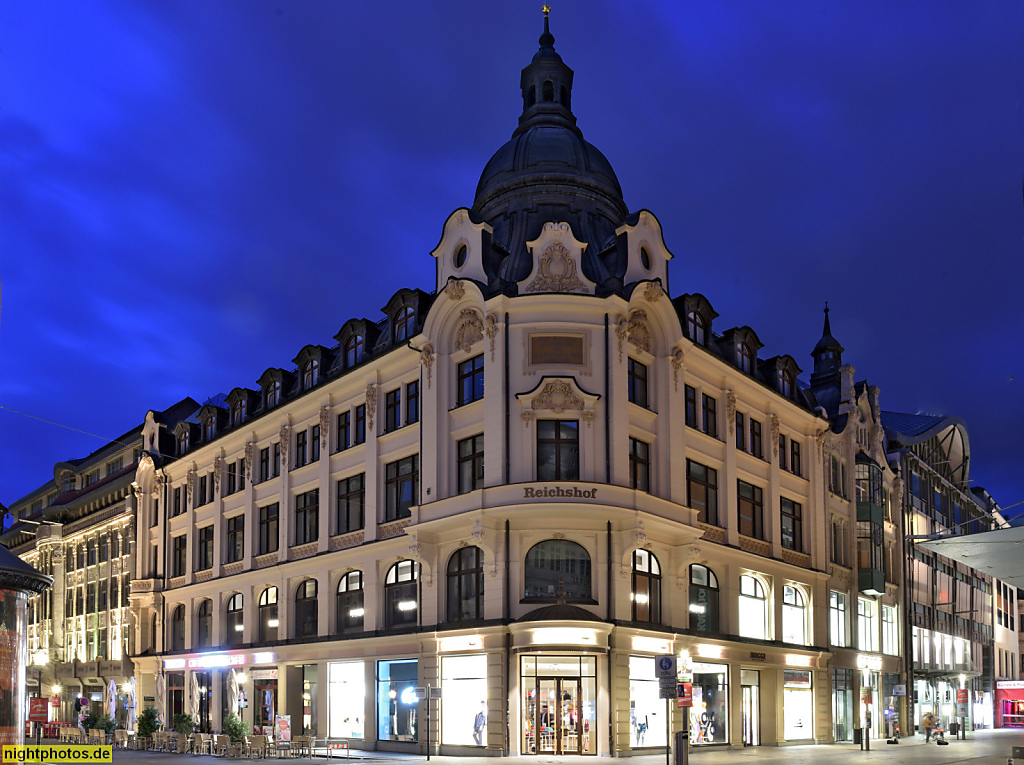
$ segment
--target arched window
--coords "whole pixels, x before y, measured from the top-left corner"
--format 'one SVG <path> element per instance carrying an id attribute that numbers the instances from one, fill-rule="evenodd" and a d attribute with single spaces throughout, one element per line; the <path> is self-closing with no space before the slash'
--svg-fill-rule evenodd
<path id="1" fill-rule="evenodd" d="M 358 334 L 353 336 L 346 342 L 345 355 L 347 368 L 351 368 L 358 364 L 363 360 L 364 352 L 364 338 Z"/>
<path id="2" fill-rule="evenodd" d="M 531 85 L 527 91 L 526 100 L 526 107 L 528 108 L 533 106 L 536 102 L 536 89 L 534 85 Z"/>
<path id="3" fill-rule="evenodd" d="M 542 90 L 542 100 L 545 102 L 554 102 L 554 86 L 552 81 L 548 80 L 543 83 Z"/>
<path id="4" fill-rule="evenodd" d="M 363 631 L 364 619 L 364 597 L 362 572 L 354 571 L 343 576 L 339 582 L 336 599 L 337 617 L 337 633 L 342 634 L 351 634 Z"/>
<path id="5" fill-rule="evenodd" d="M 243 611 L 244 599 L 242 594 L 236 593 L 229 598 L 226 609 L 227 644 L 232 645 L 241 645 L 244 641 L 244 613 Z"/>
<path id="6" fill-rule="evenodd" d="M 197 648 L 209 648 L 212 644 L 212 613 L 213 609 L 211 600 L 207 599 L 202 601 L 197 610 L 196 616 L 197 622 L 196 626 Z"/>
<path id="7" fill-rule="evenodd" d="M 304 365 L 303 376 L 303 389 L 308 390 L 317 385 L 319 381 L 319 361 L 315 359 L 311 359 Z"/>
<path id="8" fill-rule="evenodd" d="M 706 566 L 699 564 L 692 564 L 690 568 L 689 601 L 689 624 L 691 629 L 700 632 L 720 632 L 719 619 L 719 587 L 716 575 Z"/>
<path id="9" fill-rule="evenodd" d="M 779 371 L 778 376 L 779 393 L 788 398 L 792 398 L 793 392 L 793 377 L 789 370 L 784 369 Z"/>
<path id="10" fill-rule="evenodd" d="M 281 389 L 281 383 L 275 380 L 271 382 L 266 391 L 266 407 L 269 408 L 276 406 L 280 403 Z"/>
<path id="11" fill-rule="evenodd" d="M 661 623 L 661 581 L 660 566 L 656 557 L 648 551 L 641 549 L 636 549 L 632 555 L 632 588 L 630 597 L 632 602 L 632 620 L 637 621 L 655 623 Z"/>
<path id="12" fill-rule="evenodd" d="M 768 602 L 764 588 L 760 581 L 751 575 L 742 575 L 740 579 L 739 610 L 739 634 L 744 637 L 759 639 L 769 639 L 768 628 Z"/>
<path id="13" fill-rule="evenodd" d="M 400 561 L 391 567 L 386 576 L 384 591 L 385 609 L 385 626 L 389 629 L 416 625 L 418 620 L 417 564 L 412 561 Z"/>
<path id="14" fill-rule="evenodd" d="M 593 602 L 591 584 L 591 559 L 585 548 L 573 541 L 552 539 L 541 542 L 531 548 L 526 555 L 524 571 L 524 597 L 552 602 L 563 592 L 567 601 L 584 602 Z"/>
<path id="15" fill-rule="evenodd" d="M 782 612 L 782 642 L 803 645 L 807 645 L 806 605 L 804 597 L 800 590 L 787 584 L 784 588 L 784 594 Z"/>
<path id="16" fill-rule="evenodd" d="M 737 364 L 740 370 L 746 373 L 751 373 L 753 364 L 753 352 L 750 346 L 742 342 L 736 345 L 737 359 Z"/>
<path id="17" fill-rule="evenodd" d="M 259 602 L 259 639 L 261 643 L 276 641 L 278 637 L 278 592 L 276 587 L 269 587 L 261 594 Z"/>
<path id="18" fill-rule="evenodd" d="M 295 598 L 295 637 L 315 637 L 318 633 L 318 614 L 317 583 L 316 579 L 307 579 L 299 585 Z"/>
<path id="19" fill-rule="evenodd" d="M 483 619 L 483 593 L 484 583 L 482 550 L 476 546 L 459 549 L 449 560 L 447 572 L 447 617 L 449 622 Z"/>
<path id="20" fill-rule="evenodd" d="M 240 425 L 245 421 L 246 411 L 246 403 L 245 399 L 239 399 L 234 404 L 232 408 L 232 423 L 234 427 Z"/>
<path id="21" fill-rule="evenodd" d="M 186 430 L 179 434 L 178 439 L 178 456 L 184 455 L 188 451 L 189 445 L 189 438 L 188 431 Z"/>
<path id="22" fill-rule="evenodd" d="M 703 316 L 695 311 L 690 311 L 687 316 L 688 335 L 692 341 L 702 346 L 706 344 L 706 324 Z"/>
<path id="23" fill-rule="evenodd" d="M 171 651 L 179 652 L 185 650 L 185 605 L 178 605 L 172 613 L 171 624 Z"/>
<path id="24" fill-rule="evenodd" d="M 408 339 L 414 334 L 415 328 L 415 314 L 414 309 L 410 306 L 404 306 L 397 311 L 393 318 L 393 338 L 395 342 L 403 341 Z"/>
<path id="25" fill-rule="evenodd" d="M 209 416 L 204 423 L 204 440 L 209 441 L 213 440 L 215 433 L 215 416 Z"/>

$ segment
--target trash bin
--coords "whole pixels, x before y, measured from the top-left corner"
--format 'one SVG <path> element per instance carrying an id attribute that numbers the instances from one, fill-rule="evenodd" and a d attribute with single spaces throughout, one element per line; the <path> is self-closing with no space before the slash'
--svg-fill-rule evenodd
<path id="1" fill-rule="evenodd" d="M 859 745 L 863 745 L 863 729 L 859 728 L 855 728 L 853 731 L 853 743 Z"/>
<path id="2" fill-rule="evenodd" d="M 955 737 L 958 735 L 959 727 L 959 722 L 951 722 L 949 726 L 949 731 L 951 735 Z"/>

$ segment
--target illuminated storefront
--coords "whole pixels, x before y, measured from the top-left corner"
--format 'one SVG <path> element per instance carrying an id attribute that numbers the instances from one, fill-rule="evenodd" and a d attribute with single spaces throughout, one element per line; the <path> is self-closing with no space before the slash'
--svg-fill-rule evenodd
<path id="1" fill-rule="evenodd" d="M 416 742 L 419 734 L 418 723 L 419 700 L 416 694 L 418 662 L 415 658 L 377 661 L 377 740 Z"/>
<path id="2" fill-rule="evenodd" d="M 724 664 L 694 662 L 692 666 L 693 678 L 693 705 L 690 710 L 690 740 L 693 745 L 725 744 L 729 742 L 728 687 L 728 666 Z"/>
<path id="3" fill-rule="evenodd" d="M 561 656 L 540 655 L 521 657 L 522 729 L 522 752 L 528 754 L 596 754 L 596 658 L 592 656 Z"/>
<path id="4" fill-rule="evenodd" d="M 629 656 L 630 748 L 657 747 L 664 747 L 666 742 L 666 726 L 665 722 L 666 706 L 665 701 L 659 697 L 659 684 L 655 674 L 655 661 L 654 657 Z"/>
<path id="5" fill-rule="evenodd" d="M 329 687 L 328 709 L 329 719 L 329 736 L 348 739 L 363 739 L 365 734 L 365 717 L 366 690 L 364 661 L 330 663 L 328 667 Z"/>
<path id="6" fill-rule="evenodd" d="M 483 746 L 487 721 L 487 657 L 483 654 L 456 656 L 445 656 L 441 658 L 442 691 L 441 744 L 448 745 Z"/>
<path id="7" fill-rule="evenodd" d="M 784 673 L 783 692 L 783 705 L 784 711 L 783 736 L 786 741 L 796 741 L 814 739 L 813 717 L 814 701 L 812 682 L 812 673 L 808 671 L 785 669 Z"/>

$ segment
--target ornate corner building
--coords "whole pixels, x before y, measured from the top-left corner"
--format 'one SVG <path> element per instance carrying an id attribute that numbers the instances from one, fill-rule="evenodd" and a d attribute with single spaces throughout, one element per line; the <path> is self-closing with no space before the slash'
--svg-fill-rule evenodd
<path id="1" fill-rule="evenodd" d="M 137 433 L 141 448 L 127 500 L 137 542 L 126 561 L 132 572 L 128 646 L 143 697 L 164 703 L 168 714 L 193 711 L 203 730 L 220 729 L 229 710 L 262 730 L 288 714 L 293 732 L 345 738 L 356 748 L 456 754 L 637 754 L 658 752 L 686 712 L 660 698 L 655 658 L 672 653 L 694 685 L 689 734 L 695 747 L 847 741 L 874 711 L 873 735 L 884 734 L 888 705 L 907 730 L 906 666 L 903 466 L 891 463 L 877 389 L 856 382 L 826 321 L 809 386 L 789 354 L 759 358 L 763 343 L 749 326 L 718 330 L 712 304 L 701 294 L 670 294 L 667 249 L 658 219 L 648 210 L 629 212 L 610 162 L 582 136 L 571 107 L 573 71 L 560 59 L 546 21 L 539 49 L 521 75 L 522 111 L 517 128 L 484 167 L 472 206 L 449 215 L 435 251 L 437 282 L 432 293 L 402 288 L 386 303 L 383 320 L 347 320 L 330 346 L 306 345 L 288 368 L 269 368 L 250 389 L 148 415 Z M 45 548 L 17 527 L 26 556 Z"/>

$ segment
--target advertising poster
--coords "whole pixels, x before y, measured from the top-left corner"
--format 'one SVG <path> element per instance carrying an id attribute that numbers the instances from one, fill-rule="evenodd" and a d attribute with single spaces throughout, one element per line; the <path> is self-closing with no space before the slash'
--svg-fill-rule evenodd
<path id="1" fill-rule="evenodd" d="M 277 715 L 275 718 L 276 740 L 280 742 L 291 742 L 291 730 L 290 715 Z"/>

